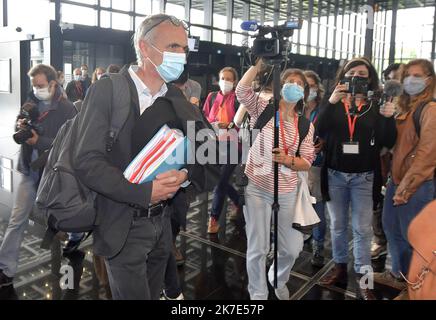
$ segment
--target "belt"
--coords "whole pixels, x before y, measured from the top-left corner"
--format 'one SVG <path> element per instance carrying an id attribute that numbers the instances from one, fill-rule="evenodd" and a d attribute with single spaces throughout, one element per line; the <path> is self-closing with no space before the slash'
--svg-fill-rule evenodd
<path id="1" fill-rule="evenodd" d="M 150 205 L 148 209 L 138 209 L 134 211 L 133 217 L 136 218 L 145 218 L 143 217 L 149 218 L 161 215 L 164 211 L 165 205 L 166 207 L 166 202 L 161 202 L 159 203 L 151 206 Z"/>

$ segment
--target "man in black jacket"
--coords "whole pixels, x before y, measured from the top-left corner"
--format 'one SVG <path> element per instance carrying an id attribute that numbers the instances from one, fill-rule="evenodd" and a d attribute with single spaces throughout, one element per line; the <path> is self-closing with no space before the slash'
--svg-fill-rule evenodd
<path id="1" fill-rule="evenodd" d="M 51 66 L 40 64 L 32 68 L 28 74 L 31 79 L 33 90 L 30 94 L 29 98 L 23 106 L 17 120 L 16 128 L 17 132 L 14 136 L 15 141 L 21 144 L 18 166 L 21 178 L 16 191 L 14 203 L 8 226 L 0 248 L 0 288 L 10 285 L 17 270 L 19 251 L 28 219 L 35 201 L 37 188 L 43 169 L 43 165 L 37 165 L 38 161 L 50 147 L 60 127 L 69 119 L 76 115 L 76 111 L 72 103 L 63 97 L 63 93 L 57 82 L 57 73 Z M 32 128 L 26 126 L 24 117 L 32 119 Z"/>
<path id="2" fill-rule="evenodd" d="M 130 88 L 131 100 L 131 111 L 114 144 L 111 153 L 106 153 L 106 138 L 110 125 L 110 110 L 112 91 L 110 78 L 104 78 L 92 85 L 84 101 L 79 123 L 79 133 L 73 163 L 79 179 L 98 194 L 96 201 L 98 223 L 93 233 L 94 239 L 94 253 L 105 257 L 113 299 L 158 299 L 163 283 L 164 271 L 171 249 L 171 231 L 169 215 L 164 214 L 165 201 L 171 198 L 181 188 L 198 179 L 199 175 L 191 168 L 167 172 L 159 176 L 152 182 L 135 185 L 124 178 L 123 172 L 135 156 L 163 124 L 177 125 L 178 120 L 159 97 L 181 94 L 179 90 L 165 83 L 178 78 L 186 61 L 187 37 L 185 28 L 181 21 L 171 16 L 160 14 L 147 17 L 141 24 L 134 38 L 134 43 L 138 59 L 138 66 L 125 67 L 119 73 L 125 76 Z"/>

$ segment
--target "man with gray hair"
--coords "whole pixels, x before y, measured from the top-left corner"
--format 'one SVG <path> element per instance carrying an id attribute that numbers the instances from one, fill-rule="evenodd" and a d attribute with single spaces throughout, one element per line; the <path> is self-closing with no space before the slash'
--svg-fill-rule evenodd
<path id="1" fill-rule="evenodd" d="M 196 180 L 191 169 L 174 170 L 161 174 L 153 181 L 140 184 L 129 183 L 122 173 L 131 161 L 164 123 L 174 123 L 176 119 L 168 119 L 171 115 L 159 97 L 168 97 L 172 94 L 182 95 L 178 89 L 168 83 L 178 78 L 183 70 L 188 49 L 186 27 L 183 22 L 170 15 L 159 14 L 147 17 L 140 25 L 134 37 L 134 43 L 139 65 L 126 66 L 118 73 L 125 77 L 130 91 L 130 112 L 126 121 L 119 132 L 111 152 L 106 151 L 106 133 L 110 131 L 111 116 L 112 80 L 108 77 L 103 78 L 90 87 L 79 118 L 79 135 L 73 161 L 78 178 L 96 193 L 97 223 L 93 233 L 94 241 L 94 253 L 105 258 L 113 299 L 158 299 L 163 285 L 165 267 L 171 250 L 171 230 L 169 217 L 164 209 L 167 203 L 179 189 Z"/>

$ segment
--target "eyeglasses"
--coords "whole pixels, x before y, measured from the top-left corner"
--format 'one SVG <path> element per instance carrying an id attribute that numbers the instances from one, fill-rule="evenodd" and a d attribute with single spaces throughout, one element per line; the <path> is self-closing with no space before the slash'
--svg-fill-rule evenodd
<path id="1" fill-rule="evenodd" d="M 181 20 L 173 16 L 169 15 L 162 14 L 158 14 L 149 18 L 151 20 L 156 20 L 148 29 L 144 34 L 144 36 L 150 32 L 153 29 L 165 21 L 170 21 L 173 25 L 178 27 L 182 26 L 187 32 L 189 28 L 187 23 L 183 20 Z"/>

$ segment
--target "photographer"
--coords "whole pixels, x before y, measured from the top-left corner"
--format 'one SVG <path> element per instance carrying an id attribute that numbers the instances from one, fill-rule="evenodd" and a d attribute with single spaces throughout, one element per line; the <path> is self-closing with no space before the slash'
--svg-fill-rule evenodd
<path id="1" fill-rule="evenodd" d="M 314 128 L 311 124 L 309 131 L 300 148 L 300 157 L 295 156 L 298 145 L 298 116 L 295 109 L 302 106 L 309 93 L 309 87 L 303 72 L 297 69 L 289 69 L 283 72 L 281 79 L 282 86 L 280 104 L 280 141 L 279 148 L 273 150 L 273 118 L 269 121 L 257 136 L 249 152 L 245 173 L 249 181 L 246 188 L 244 214 L 246 223 L 247 245 L 247 269 L 249 282 L 248 289 L 251 300 L 265 300 L 268 296 L 268 289 L 265 268 L 266 260 L 270 247 L 270 236 L 274 183 L 273 163 L 277 162 L 279 166 L 279 201 L 280 207 L 278 219 L 278 284 L 274 294 L 281 300 L 289 300 L 289 292 L 286 285 L 293 265 L 303 247 L 303 234 L 292 227 L 293 212 L 296 201 L 297 171 L 308 171 L 314 158 L 313 134 Z M 256 66 L 252 66 L 245 74 L 236 88 L 236 95 L 241 104 L 244 104 L 251 117 L 250 124 L 252 128 L 269 103 L 269 98 L 265 99 L 260 93 L 256 94 L 252 88 L 252 82 L 261 69 L 262 60 L 259 60 Z M 274 265 L 272 265 L 268 273 L 270 284 L 274 277 Z"/>
<path id="2" fill-rule="evenodd" d="M 17 270 L 19 250 L 24 235 L 24 231 L 35 200 L 37 187 L 43 170 L 43 160 L 45 151 L 49 149 L 60 127 L 69 119 L 75 116 L 76 112 L 71 102 L 64 98 L 62 91 L 57 81 L 57 73 L 51 66 L 40 64 L 33 67 L 28 74 L 31 80 L 33 88 L 26 103 L 21 107 L 16 126 L 17 131 L 14 135 L 14 140 L 21 145 L 18 166 L 20 174 L 20 180 L 15 196 L 13 208 L 7 229 L 0 248 L 0 288 L 12 284 L 13 278 Z"/>
<path id="3" fill-rule="evenodd" d="M 408 228 L 411 222 L 415 217 L 427 204 L 433 200 L 434 190 L 433 182 L 436 166 L 436 143 L 435 139 L 436 127 L 436 103 L 434 99 L 436 84 L 435 72 L 431 62 L 423 59 L 410 61 L 404 68 L 402 78 L 404 92 L 398 100 L 399 114 L 396 119 L 396 124 L 398 136 L 393 153 L 391 178 L 387 185 L 383 213 L 383 228 L 387 237 L 389 250 L 392 260 L 392 271 L 374 275 L 375 281 L 397 288 L 401 277 L 400 273 L 407 275 L 412 254 L 412 248 L 408 240 Z M 403 288 L 407 287 L 403 281 Z"/>
<path id="4" fill-rule="evenodd" d="M 346 285 L 348 278 L 347 274 L 348 252 L 348 217 L 351 207 L 352 226 L 354 242 L 353 251 L 355 260 L 354 265 L 358 283 L 357 297 L 370 300 L 375 298 L 371 290 L 361 288 L 359 284 L 362 274 L 366 273 L 371 266 L 371 259 L 370 250 L 372 234 L 373 196 L 374 172 L 379 156 L 381 147 L 385 146 L 390 148 L 394 145 L 396 136 L 395 124 L 393 116 L 395 108 L 390 104 L 380 108 L 377 101 L 368 100 L 368 91 L 377 91 L 379 87 L 379 81 L 376 71 L 370 62 L 364 58 L 355 58 L 346 63 L 338 72 L 335 89 L 329 99 L 327 105 L 320 115 L 318 121 L 319 136 L 326 139 L 325 150 L 325 161 L 322 176 L 322 190 L 330 216 L 333 257 L 335 266 L 331 273 L 320 282 L 324 285 Z"/>

